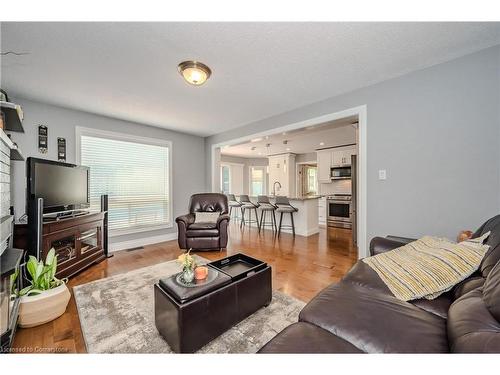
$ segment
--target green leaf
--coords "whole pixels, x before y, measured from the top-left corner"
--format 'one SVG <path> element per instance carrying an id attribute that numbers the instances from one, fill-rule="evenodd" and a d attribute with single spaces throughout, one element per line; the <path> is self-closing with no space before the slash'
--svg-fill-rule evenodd
<path id="1" fill-rule="evenodd" d="M 20 296 L 24 296 L 25 295 L 32 289 L 33 289 L 33 285 L 29 285 L 31 286 L 28 286 L 22 289 L 21 290 L 19 293 Z"/>
<path id="2" fill-rule="evenodd" d="M 36 276 L 36 270 L 38 263 L 37 259 L 35 257 L 31 256 L 29 256 L 29 259 L 26 265 L 27 270 L 30 275 L 32 280 L 35 280 Z"/>
<path id="3" fill-rule="evenodd" d="M 55 249 L 53 248 L 51 248 L 48 253 L 46 258 L 45 263 L 47 265 L 51 265 L 53 262 L 55 258 Z"/>

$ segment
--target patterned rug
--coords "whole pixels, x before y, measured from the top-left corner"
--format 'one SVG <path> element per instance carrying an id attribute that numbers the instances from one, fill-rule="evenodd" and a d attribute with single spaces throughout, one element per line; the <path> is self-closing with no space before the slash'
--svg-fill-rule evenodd
<path id="1" fill-rule="evenodd" d="M 180 272 L 180 265 L 175 261 L 169 261 L 74 287 L 73 289 L 85 343 L 89 353 L 172 353 L 170 347 L 157 331 L 154 322 L 154 304 L 153 285 L 161 278 Z M 298 315 L 305 303 L 274 290 L 271 305 L 261 309 L 202 348 L 198 353 L 255 353 L 281 330 L 298 320 Z M 197 263 L 206 263 L 205 259 L 197 256 Z"/>

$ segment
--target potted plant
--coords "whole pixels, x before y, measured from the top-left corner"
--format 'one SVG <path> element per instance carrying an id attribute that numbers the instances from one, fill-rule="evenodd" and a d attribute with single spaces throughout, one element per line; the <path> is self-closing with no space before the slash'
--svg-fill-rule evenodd
<path id="1" fill-rule="evenodd" d="M 181 254 L 178 258 L 178 262 L 181 263 L 182 267 L 182 279 L 187 283 L 191 283 L 193 280 L 195 275 L 194 273 L 194 269 L 196 265 L 194 258 L 190 255 L 190 251 L 186 253 Z"/>
<path id="2" fill-rule="evenodd" d="M 26 269 L 30 277 L 30 285 L 24 288 L 19 291 L 20 300 L 19 317 L 18 324 L 22 327 L 31 327 L 43 324 L 53 320 L 62 315 L 65 311 L 70 299 L 70 293 L 66 285 L 66 280 L 60 280 L 55 277 L 57 266 L 57 256 L 53 247 L 48 253 L 45 262 L 37 260 L 35 257 L 31 256 L 26 264 Z"/>

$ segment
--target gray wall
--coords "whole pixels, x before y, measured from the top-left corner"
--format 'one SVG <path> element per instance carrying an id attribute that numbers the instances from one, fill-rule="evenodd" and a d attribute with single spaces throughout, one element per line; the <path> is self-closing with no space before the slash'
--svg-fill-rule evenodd
<path id="1" fill-rule="evenodd" d="M 269 162 L 267 158 L 246 158 L 227 155 L 221 154 L 221 162 L 233 163 L 242 164 L 244 165 L 243 170 L 243 194 L 249 194 L 249 166 L 268 166 Z M 211 188 L 207 188 L 208 192 Z"/>
<path id="2" fill-rule="evenodd" d="M 209 171 L 211 145 L 278 127 L 361 105 L 367 105 L 367 234 L 368 240 L 376 235 L 396 234 L 409 236 L 444 235 L 454 239 L 459 230 L 478 227 L 485 219 L 498 213 L 500 206 L 500 47 L 496 46 L 471 55 L 306 106 L 226 132 L 206 138 L 206 160 Z M 378 181 L 378 169 L 387 169 L 387 181 Z M 210 186 L 209 174 L 206 186 Z"/>
<path id="3" fill-rule="evenodd" d="M 75 141 L 75 126 L 80 126 L 134 135 L 168 140 L 172 142 L 172 165 L 173 213 L 175 217 L 186 212 L 190 194 L 205 191 L 204 148 L 204 142 L 203 138 L 144 125 L 96 115 L 84 112 L 63 108 L 19 98 L 10 99 L 23 107 L 24 115 L 24 124 L 25 133 L 12 133 L 12 139 L 19 145 L 25 157 L 31 156 L 57 160 L 57 154 L 56 149 L 57 137 L 65 137 L 67 144 L 67 162 L 74 163 L 76 158 Z M 13 174 L 14 176 L 13 197 L 17 218 L 25 212 L 25 162 L 14 162 Z M 126 241 L 141 238 L 176 233 L 175 221 L 174 226 L 167 230 L 158 230 L 110 238 L 111 243 Z M 39 154 L 37 147 L 37 127 L 41 124 L 48 126 L 49 138 L 49 149 L 48 154 Z"/>

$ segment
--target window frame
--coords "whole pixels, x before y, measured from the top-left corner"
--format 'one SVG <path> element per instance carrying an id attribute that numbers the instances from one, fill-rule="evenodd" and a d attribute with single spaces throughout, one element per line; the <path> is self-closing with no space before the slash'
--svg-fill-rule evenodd
<path id="1" fill-rule="evenodd" d="M 230 163 L 222 162 L 220 164 L 220 185 L 221 189 L 220 189 L 223 193 L 223 173 L 222 171 L 223 167 L 227 167 L 229 172 L 229 192 L 223 194 L 232 193 L 232 170 L 231 165 Z"/>
<path id="2" fill-rule="evenodd" d="M 169 203 L 168 208 L 169 222 L 165 224 L 144 227 L 121 229 L 109 231 L 109 238 L 125 235 L 146 232 L 157 230 L 173 228 L 173 201 L 172 160 L 173 150 L 171 141 L 139 136 L 130 134 L 85 127 L 77 126 L 75 128 L 75 156 L 76 164 L 81 165 L 81 137 L 84 136 L 94 137 L 129 142 L 158 146 L 163 146 L 167 148 L 168 162 L 168 189 Z"/>
<path id="3" fill-rule="evenodd" d="M 268 166 L 252 165 L 251 164 L 248 168 L 248 181 L 249 195 L 253 195 L 252 186 L 252 169 L 258 169 L 263 171 L 263 180 L 262 182 L 263 186 L 263 190 L 262 195 L 266 195 L 268 194 L 267 189 L 268 191 L 268 174 L 267 170 Z"/>

